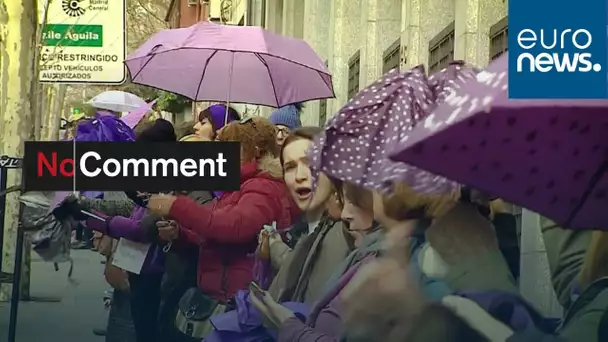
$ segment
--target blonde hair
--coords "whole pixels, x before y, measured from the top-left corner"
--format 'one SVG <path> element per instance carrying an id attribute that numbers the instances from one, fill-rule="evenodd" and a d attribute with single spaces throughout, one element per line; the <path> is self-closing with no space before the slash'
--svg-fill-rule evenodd
<path id="1" fill-rule="evenodd" d="M 270 155 L 275 158 L 279 156 L 279 147 L 276 141 L 276 136 L 275 127 L 266 118 L 260 117 L 253 117 L 239 121 L 234 121 L 223 127 L 218 138 L 219 141 L 237 141 L 241 142 L 242 158 L 244 161 L 248 161 Z"/>
<path id="2" fill-rule="evenodd" d="M 183 136 L 180 140 L 179 138 L 179 142 L 200 142 L 207 141 L 194 134 L 190 134 L 185 136 Z"/>
<path id="3" fill-rule="evenodd" d="M 454 193 L 442 195 L 423 195 L 418 193 L 411 189 L 407 184 L 401 183 L 395 183 L 391 193 L 382 197 L 385 214 L 390 218 L 399 221 L 416 218 L 427 218 L 432 219 L 440 217 L 444 215 L 456 205 L 459 197 Z"/>

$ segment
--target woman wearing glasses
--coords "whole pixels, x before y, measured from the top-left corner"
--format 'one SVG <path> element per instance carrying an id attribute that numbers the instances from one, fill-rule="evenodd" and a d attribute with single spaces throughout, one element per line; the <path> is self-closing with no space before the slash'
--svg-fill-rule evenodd
<path id="1" fill-rule="evenodd" d="M 282 107 L 276 110 L 270 115 L 269 120 L 276 128 L 276 140 L 278 145 L 282 146 L 285 140 L 290 133 L 295 129 L 301 127 L 300 115 L 303 108 L 303 104 L 294 104 Z"/>

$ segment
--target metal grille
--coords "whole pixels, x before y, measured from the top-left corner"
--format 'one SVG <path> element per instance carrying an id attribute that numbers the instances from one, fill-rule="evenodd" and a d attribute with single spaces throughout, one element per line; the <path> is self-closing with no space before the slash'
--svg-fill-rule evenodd
<path id="1" fill-rule="evenodd" d="M 360 52 L 358 51 L 349 59 L 348 68 L 348 84 L 347 95 L 349 99 L 353 98 L 359 91 L 360 66 Z"/>
<path id="2" fill-rule="evenodd" d="M 327 119 L 327 99 L 321 99 L 319 105 L 319 124 L 318 122 L 319 127 L 323 127 L 324 126 Z M 328 67 L 328 62 L 327 59 L 325 62 L 325 66 Z"/>
<path id="3" fill-rule="evenodd" d="M 397 39 L 383 54 L 383 73 L 387 73 L 389 71 L 393 69 L 399 69 L 400 65 L 400 39 Z"/>
<path id="4" fill-rule="evenodd" d="M 429 42 L 429 74 L 432 74 L 448 66 L 449 63 L 454 60 L 454 43 L 455 35 L 454 22 L 452 22 L 434 38 Z"/>
<path id="5" fill-rule="evenodd" d="M 508 16 L 502 19 L 497 23 L 490 28 L 490 53 L 489 51 L 490 62 L 496 59 L 508 51 Z"/>

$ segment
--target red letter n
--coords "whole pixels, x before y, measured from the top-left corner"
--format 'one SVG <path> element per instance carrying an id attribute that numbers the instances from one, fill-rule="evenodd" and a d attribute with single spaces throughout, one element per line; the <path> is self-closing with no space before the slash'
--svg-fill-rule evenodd
<path id="1" fill-rule="evenodd" d="M 44 168 L 49 172 L 51 176 L 56 177 L 57 175 L 57 154 L 56 152 L 52 152 L 52 164 L 50 163 L 46 157 L 43 152 L 38 152 L 37 165 L 37 175 L 38 177 L 42 177 L 44 173 L 43 167 Z"/>

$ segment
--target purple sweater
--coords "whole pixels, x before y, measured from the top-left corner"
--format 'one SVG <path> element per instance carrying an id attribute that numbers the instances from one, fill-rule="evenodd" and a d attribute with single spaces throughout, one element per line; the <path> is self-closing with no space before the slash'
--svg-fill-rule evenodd
<path id="1" fill-rule="evenodd" d="M 143 229 L 141 227 L 141 221 L 147 210 L 140 206 L 135 206 L 130 217 L 117 216 L 111 217 L 99 212 L 94 213 L 104 218 L 106 222 L 91 218 L 86 221 L 87 227 L 116 239 L 124 238 L 136 242 L 147 242 L 145 236 Z M 164 255 L 159 246 L 154 244 L 150 247 L 142 268 L 142 273 L 159 273 L 164 271 L 163 267 L 164 263 L 163 259 Z"/>
<path id="2" fill-rule="evenodd" d="M 283 323 L 279 330 L 277 342 L 339 342 L 343 333 L 340 313 L 341 299 L 339 295 L 344 288 L 354 276 L 362 265 L 374 259 L 374 257 L 370 256 L 353 265 L 340 279 L 337 285 L 322 298 L 317 303 L 313 308 L 305 323 L 294 317 L 289 319 Z"/>

